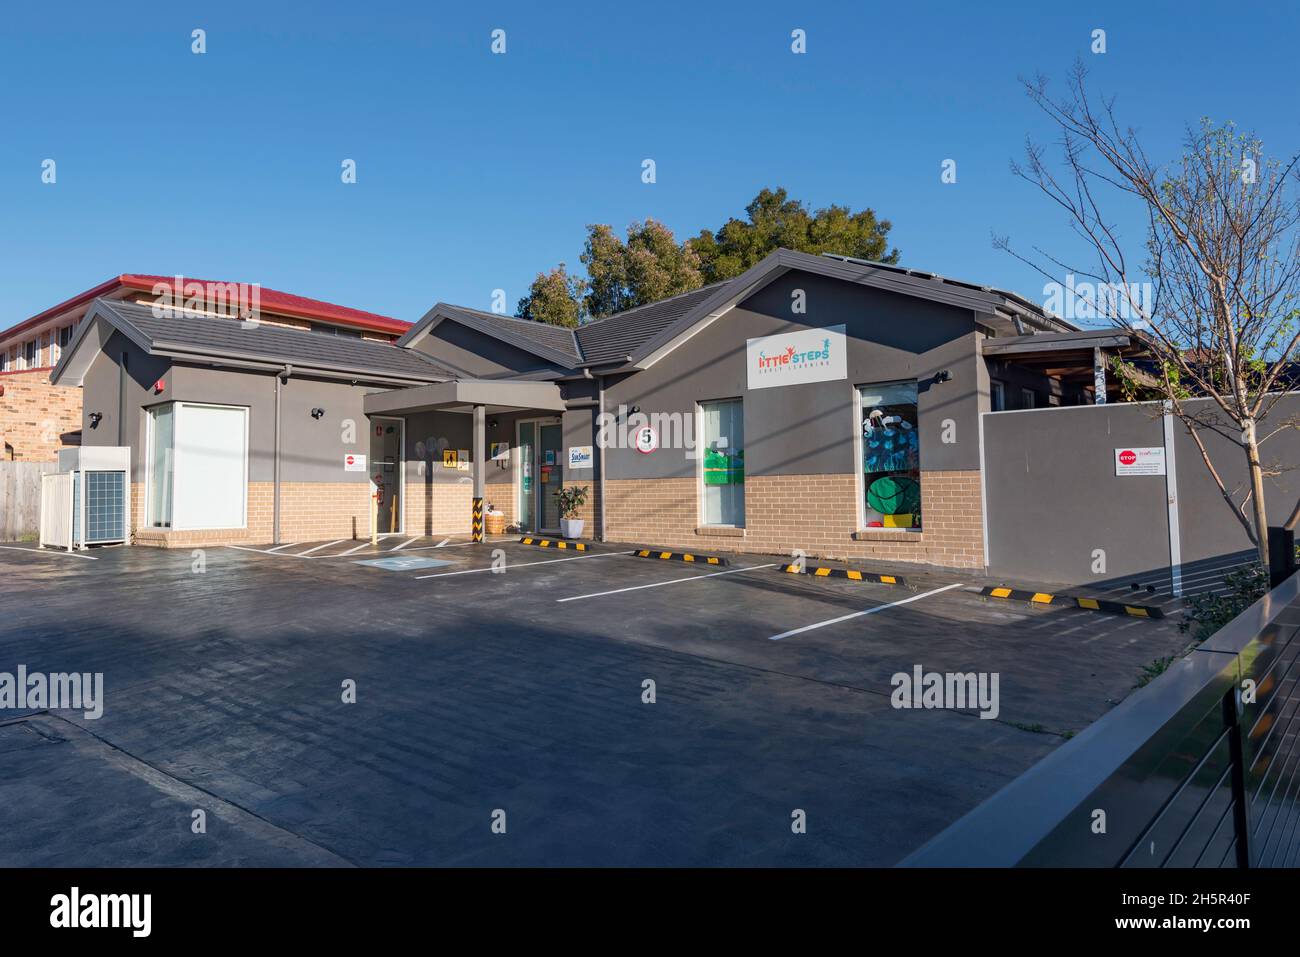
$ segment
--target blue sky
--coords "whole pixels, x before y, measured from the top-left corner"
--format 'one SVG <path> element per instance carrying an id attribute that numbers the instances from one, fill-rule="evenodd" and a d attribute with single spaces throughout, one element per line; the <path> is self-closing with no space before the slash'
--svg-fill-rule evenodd
<path id="1" fill-rule="evenodd" d="M 493 288 L 505 288 L 511 308 L 536 272 L 563 260 L 576 267 L 586 223 L 660 219 L 682 238 L 739 213 L 760 187 L 782 185 L 812 205 L 870 206 L 891 222 L 904 265 L 1014 289 L 1041 300 L 1042 279 L 989 242 L 993 232 L 1056 251 L 1071 249 L 1066 220 L 1007 168 L 1028 135 L 1051 135 L 1016 80 L 1039 71 L 1060 78 L 1081 55 L 1099 90 L 1118 95 L 1120 116 L 1141 129 L 1153 156 L 1174 156 L 1184 125 L 1206 115 L 1257 131 L 1274 155 L 1300 150 L 1294 69 L 1300 16 L 1290 4 L 1196 11 L 1188 3 L 834 3 L 473 4 L 391 3 L 171 3 L 9 5 L 0 37 L 0 327 L 11 324 L 121 271 L 249 281 L 414 321 L 437 299 L 488 309 Z M 1119 210 L 1116 219 L 1137 245 L 1141 222 Z M 790 31 L 807 30 L 808 53 L 790 53 Z M 1088 52 L 1093 28 L 1107 30 L 1107 53 Z M 506 29 L 507 54 L 490 53 L 490 31 Z M 940 163 L 957 160 L 958 183 L 940 183 Z M 194 28 L 207 30 L 207 54 L 189 51 Z M 344 158 L 357 161 L 357 184 L 339 182 Z M 658 183 L 641 183 L 641 161 L 656 160 Z M 41 184 L 41 162 L 57 161 L 57 184 Z"/>

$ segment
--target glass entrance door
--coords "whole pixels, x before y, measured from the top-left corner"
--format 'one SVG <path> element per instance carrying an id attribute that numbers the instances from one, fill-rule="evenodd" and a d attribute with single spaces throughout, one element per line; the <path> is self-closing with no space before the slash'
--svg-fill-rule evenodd
<path id="1" fill-rule="evenodd" d="M 518 480 L 519 524 L 522 530 L 536 532 L 558 531 L 560 524 L 559 506 L 553 495 L 562 485 L 563 469 L 561 460 L 563 439 L 560 421 L 555 419 L 520 421 L 517 440 L 520 465 Z"/>
<path id="2" fill-rule="evenodd" d="M 540 479 L 538 485 L 540 499 L 539 506 L 542 527 L 539 531 L 559 530 L 560 524 L 559 505 L 553 495 L 562 485 L 562 466 L 560 461 L 562 440 L 561 424 L 555 424 L 542 424 L 539 428 L 539 437 L 538 446 Z"/>
<path id="3" fill-rule="evenodd" d="M 534 421 L 520 422 L 517 442 L 520 467 L 518 498 L 519 502 L 519 524 L 522 531 L 536 531 L 535 523 L 536 477 L 536 427 Z"/>

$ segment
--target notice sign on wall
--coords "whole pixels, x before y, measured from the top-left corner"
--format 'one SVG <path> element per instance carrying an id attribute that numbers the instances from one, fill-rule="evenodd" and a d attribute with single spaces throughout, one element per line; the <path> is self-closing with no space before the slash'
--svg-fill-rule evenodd
<path id="1" fill-rule="evenodd" d="M 823 328 L 803 330 L 779 335 L 747 340 L 746 353 L 748 389 L 755 389 L 845 379 L 847 374 L 845 324 Z"/>
<path id="2" fill-rule="evenodd" d="M 591 468 L 593 464 L 593 446 L 574 446 L 569 448 L 568 467 L 571 469 L 582 469 Z"/>
<path id="3" fill-rule="evenodd" d="M 344 467 L 345 471 L 354 472 L 363 472 L 367 471 L 367 456 L 359 454 L 347 454 L 344 458 Z"/>
<path id="4" fill-rule="evenodd" d="M 1115 449 L 1115 472 L 1116 476 L 1137 475 L 1166 475 L 1165 452 L 1164 447 L 1130 447 Z"/>

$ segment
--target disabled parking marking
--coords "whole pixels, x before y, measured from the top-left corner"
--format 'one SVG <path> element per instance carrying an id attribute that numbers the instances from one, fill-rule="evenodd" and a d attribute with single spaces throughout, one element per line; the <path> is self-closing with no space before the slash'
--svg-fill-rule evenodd
<path id="1" fill-rule="evenodd" d="M 779 563 L 771 563 L 762 565 L 749 566 L 701 575 L 692 575 L 661 582 L 640 585 L 589 594 L 556 599 L 557 602 L 566 602 L 598 597 L 698 580 L 732 574 L 745 571 L 775 567 Z"/>
<path id="2" fill-rule="evenodd" d="M 75 552 L 71 552 L 64 550 L 49 550 L 42 548 L 33 548 L 18 546 L 0 546 L 0 547 L 9 550 L 19 551 L 45 555 L 56 555 L 81 558 L 88 560 L 99 560 L 94 556 L 85 555 Z"/>
<path id="3" fill-rule="evenodd" d="M 769 640 L 779 640 L 802 633 L 886 610 L 890 608 L 908 604 L 930 596 L 956 588 L 962 587 L 962 583 L 955 583 L 927 591 L 907 598 L 808 625 L 787 631 L 777 635 L 769 636 Z"/>
<path id="4" fill-rule="evenodd" d="M 442 567 L 453 564 L 453 561 L 410 555 L 360 560 L 353 561 L 355 564 L 375 567 L 391 571 L 408 571 L 438 567 Z"/>
<path id="5" fill-rule="evenodd" d="M 594 554 L 588 554 L 566 558 L 552 559 L 532 562 L 508 564 L 501 567 L 506 571 L 518 568 L 595 558 L 609 557 L 620 555 L 632 555 L 631 551 L 625 552 L 609 552 Z M 489 567 L 470 569 L 428 575 L 416 576 L 417 580 L 475 573 L 495 571 L 493 567 Z"/>

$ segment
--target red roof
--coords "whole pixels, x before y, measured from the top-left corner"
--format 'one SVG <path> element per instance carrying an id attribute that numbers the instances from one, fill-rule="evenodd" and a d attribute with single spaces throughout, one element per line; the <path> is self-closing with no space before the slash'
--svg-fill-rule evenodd
<path id="1" fill-rule="evenodd" d="M 400 335 L 410 328 L 411 324 L 394 318 L 261 287 L 260 292 L 260 303 L 263 310 L 278 314 L 333 323 L 355 328 Z M 174 283 L 176 277 L 141 274 L 122 274 L 79 294 L 1 332 L 0 339 L 5 339 L 41 324 L 46 320 L 88 303 L 96 298 L 110 294 L 119 289 L 151 291 L 157 283 Z M 208 281 L 185 276 L 182 281 L 216 285 Z"/>

